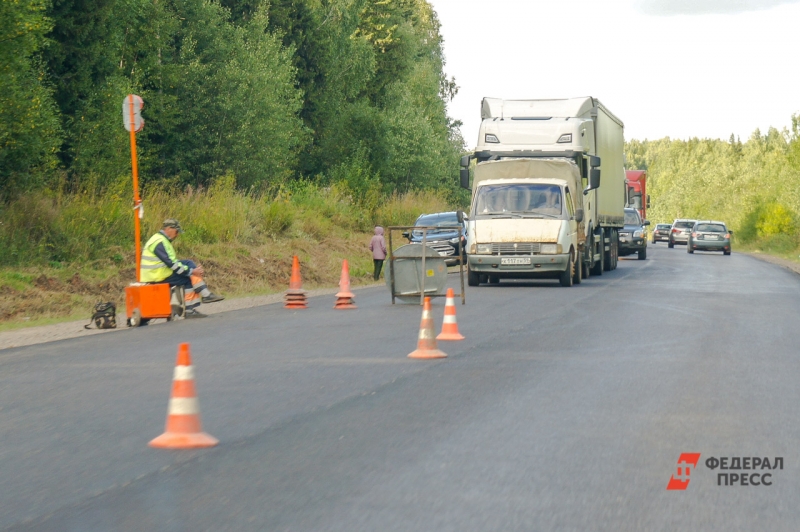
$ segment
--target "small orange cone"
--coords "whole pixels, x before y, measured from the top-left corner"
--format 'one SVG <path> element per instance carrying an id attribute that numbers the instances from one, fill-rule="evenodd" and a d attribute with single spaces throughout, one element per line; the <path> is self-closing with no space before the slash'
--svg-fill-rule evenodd
<path id="1" fill-rule="evenodd" d="M 148 443 L 151 447 L 171 449 L 186 449 L 210 447 L 217 445 L 218 440 L 202 431 L 199 412 L 199 407 L 194 384 L 194 371 L 191 361 L 188 343 L 181 343 L 179 347 L 176 366 L 174 372 L 172 392 L 169 404 L 165 432 Z"/>
<path id="2" fill-rule="evenodd" d="M 423 359 L 444 358 L 448 356 L 438 349 L 436 339 L 434 336 L 434 328 L 433 319 L 431 315 L 431 305 L 429 297 L 425 297 L 418 341 L 418 348 L 407 356 L 410 358 L 419 358 Z"/>
<path id="3" fill-rule="evenodd" d="M 300 273 L 299 258 L 295 255 L 293 259 L 292 269 L 289 289 L 286 292 L 284 298 L 285 303 L 284 308 L 293 309 L 307 309 L 307 299 L 306 292 L 302 288 L 302 283 Z"/>
<path id="4" fill-rule="evenodd" d="M 336 294 L 336 301 L 333 309 L 357 309 L 353 302 L 354 296 L 351 291 L 350 287 L 349 270 L 349 266 L 347 260 L 343 260 L 341 276 L 339 285 L 340 289 L 340 292 Z"/>
<path id="5" fill-rule="evenodd" d="M 456 317 L 456 308 L 454 300 L 454 292 L 452 288 L 447 288 L 446 301 L 443 323 L 442 332 L 435 338 L 438 340 L 463 340 L 465 337 L 461 335 L 458 329 Z"/>

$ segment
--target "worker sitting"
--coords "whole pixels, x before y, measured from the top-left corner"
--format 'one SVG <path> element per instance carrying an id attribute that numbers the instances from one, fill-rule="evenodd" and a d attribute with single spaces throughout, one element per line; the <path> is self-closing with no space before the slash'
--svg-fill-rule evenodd
<path id="1" fill-rule="evenodd" d="M 148 240 L 142 251 L 140 273 L 140 281 L 148 283 L 166 283 L 172 286 L 177 286 L 185 288 L 185 318 L 201 318 L 207 316 L 196 309 L 202 303 L 222 301 L 224 297 L 211 293 L 208 289 L 203 279 L 204 269 L 190 260 L 178 260 L 172 243 L 183 231 L 177 219 L 166 219 L 162 225 L 162 229 Z"/>

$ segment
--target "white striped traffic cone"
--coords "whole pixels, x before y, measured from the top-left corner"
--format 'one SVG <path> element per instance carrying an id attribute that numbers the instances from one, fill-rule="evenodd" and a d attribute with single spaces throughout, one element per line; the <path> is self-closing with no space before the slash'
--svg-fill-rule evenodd
<path id="1" fill-rule="evenodd" d="M 408 355 L 409 358 L 431 359 L 436 358 L 444 358 L 448 356 L 438 349 L 436 339 L 434 336 L 434 326 L 431 314 L 431 305 L 429 297 L 425 297 L 424 302 L 417 349 Z"/>
<path id="2" fill-rule="evenodd" d="M 179 347 L 176 366 L 174 372 L 172 392 L 169 404 L 165 432 L 160 436 L 149 442 L 150 447 L 173 449 L 186 449 L 217 446 L 218 440 L 202 431 L 199 412 L 199 407 L 194 384 L 194 371 L 191 361 L 188 343 L 181 343 Z"/>
<path id="3" fill-rule="evenodd" d="M 438 340 L 463 340 L 465 337 L 459 333 L 456 317 L 456 308 L 454 300 L 454 292 L 452 288 L 447 288 L 446 303 L 445 307 L 442 331 L 436 338 Z"/>

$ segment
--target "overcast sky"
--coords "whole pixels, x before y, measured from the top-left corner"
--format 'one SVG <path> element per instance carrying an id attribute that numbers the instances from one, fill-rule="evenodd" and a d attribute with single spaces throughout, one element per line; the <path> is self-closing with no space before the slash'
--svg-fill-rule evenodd
<path id="1" fill-rule="evenodd" d="M 729 138 L 731 132 L 746 140 L 756 128 L 789 127 L 792 113 L 800 113 L 800 0 L 430 0 L 442 23 L 447 74 L 454 76 L 461 90 L 449 107 L 450 116 L 463 121 L 462 131 L 468 147 L 475 147 L 480 121 L 480 100 L 486 96 L 504 98 L 553 98 L 596 96 L 625 123 L 625 139 L 693 138 Z"/>

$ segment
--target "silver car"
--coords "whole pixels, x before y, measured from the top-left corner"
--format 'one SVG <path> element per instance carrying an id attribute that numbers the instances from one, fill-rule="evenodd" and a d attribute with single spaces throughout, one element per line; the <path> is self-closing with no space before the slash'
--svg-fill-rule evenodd
<path id="1" fill-rule="evenodd" d="M 669 234 L 668 247 L 673 249 L 675 244 L 685 244 L 688 242 L 691 232 L 696 220 L 690 219 L 676 219 L 673 223 Z"/>
<path id="2" fill-rule="evenodd" d="M 696 251 L 722 251 L 724 255 L 731 255 L 731 232 L 722 221 L 708 221 L 697 221 L 693 227 L 687 246 L 687 253 L 692 254 Z"/>

